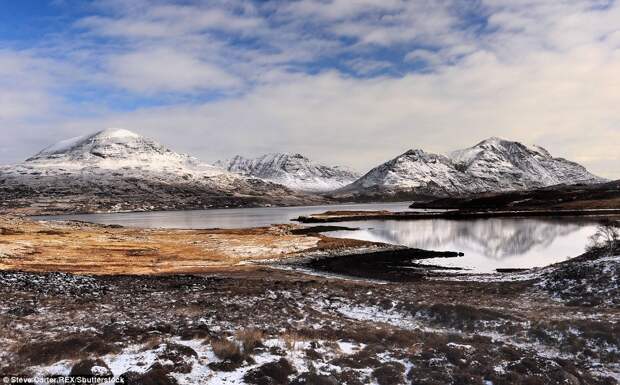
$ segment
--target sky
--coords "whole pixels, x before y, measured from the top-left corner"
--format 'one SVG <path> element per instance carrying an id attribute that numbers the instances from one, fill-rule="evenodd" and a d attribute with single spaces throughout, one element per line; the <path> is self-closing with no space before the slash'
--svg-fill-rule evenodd
<path id="1" fill-rule="evenodd" d="M 298 152 L 323 163 L 346 165 L 363 172 L 413 147 L 440 154 L 466 147 L 492 136 L 544 146 L 554 155 L 579 162 L 596 174 L 610 178 L 620 178 L 620 2 L 612 0 L 221 0 L 192 1 L 128 0 L 24 0 L 0 2 L 0 164 L 17 163 L 58 140 L 113 127 L 128 129 L 157 140 L 175 151 L 188 153 L 209 162 L 238 155 L 254 156 L 268 152 Z"/>

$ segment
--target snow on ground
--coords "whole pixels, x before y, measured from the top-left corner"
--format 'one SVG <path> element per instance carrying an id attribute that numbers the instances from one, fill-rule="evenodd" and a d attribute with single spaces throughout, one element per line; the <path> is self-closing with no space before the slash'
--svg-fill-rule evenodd
<path id="1" fill-rule="evenodd" d="M 156 361 L 165 366 L 175 364 L 170 360 L 161 360 L 168 347 L 180 345 L 189 348 L 195 352 L 195 356 L 185 357 L 185 364 L 189 364 L 191 370 L 185 373 L 177 372 L 172 372 L 172 377 L 176 379 L 179 384 L 188 384 L 207 383 L 211 385 L 235 384 L 240 385 L 247 384 L 243 377 L 249 372 L 265 364 L 279 361 L 283 358 L 287 360 L 298 374 L 312 371 L 318 374 L 327 376 L 335 371 L 339 372 L 343 368 L 326 362 L 335 358 L 351 356 L 364 348 L 365 344 L 351 342 L 339 341 L 334 345 L 331 341 L 319 340 L 312 341 L 304 340 L 291 341 L 287 338 L 272 338 L 264 340 L 258 352 L 251 355 L 251 363 L 241 366 L 229 371 L 215 370 L 208 365 L 225 362 L 217 356 L 208 341 L 196 339 L 192 340 L 185 340 L 175 337 L 150 350 L 146 347 L 137 345 L 131 346 L 116 354 L 110 354 L 101 358 L 114 375 L 130 372 L 143 373 L 147 372 Z M 31 371 L 39 376 L 64 376 L 68 375 L 74 362 L 70 360 L 65 360 L 46 366 L 33 367 Z M 382 353 L 378 358 L 383 362 L 403 361 L 387 353 Z M 312 349 L 321 355 L 321 360 L 309 359 L 306 353 L 307 349 Z M 358 369 L 359 373 L 366 376 L 367 383 L 374 383 L 369 369 Z M 405 367 L 411 367 L 410 363 L 404 362 Z M 231 336 L 228 340 L 235 341 Z M 296 377 L 292 375 L 290 379 Z"/>

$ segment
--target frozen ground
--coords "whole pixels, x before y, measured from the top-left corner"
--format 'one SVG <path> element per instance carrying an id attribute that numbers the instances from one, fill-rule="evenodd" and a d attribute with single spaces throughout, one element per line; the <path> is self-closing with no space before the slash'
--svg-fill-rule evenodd
<path id="1" fill-rule="evenodd" d="M 71 374 L 123 376 L 127 383 L 148 384 L 495 384 L 616 384 L 620 379 L 620 346 L 618 277 L 620 257 L 601 257 L 589 253 L 574 260 L 534 272 L 513 274 L 511 279 L 469 277 L 463 281 L 450 279 L 392 283 L 328 278 L 259 266 L 223 275 L 130 276 L 78 276 L 56 273 L 43 274 L 0 272 L 0 373 L 50 376 Z"/>

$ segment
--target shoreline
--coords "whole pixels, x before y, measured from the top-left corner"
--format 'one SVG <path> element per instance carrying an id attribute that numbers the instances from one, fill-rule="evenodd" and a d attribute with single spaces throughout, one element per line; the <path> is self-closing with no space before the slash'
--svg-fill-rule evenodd
<path id="1" fill-rule="evenodd" d="M 429 219 L 451 219 L 455 220 L 464 219 L 509 218 L 534 218 L 545 217 L 549 218 L 560 217 L 601 217 L 620 216 L 620 209 L 591 209 L 587 210 L 536 210 L 514 211 L 476 211 L 454 210 L 422 212 L 410 212 L 406 211 L 400 212 L 378 211 L 343 211 L 331 212 L 329 211 L 309 216 L 301 216 L 293 220 L 305 224 L 314 223 L 347 222 L 352 221 L 379 220 L 406 220 Z"/>
<path id="2" fill-rule="evenodd" d="M 280 263 L 321 256 L 365 255 L 370 252 L 392 252 L 412 258 L 421 254 L 437 256 L 444 253 L 413 249 L 382 243 L 330 237 L 322 233 L 350 228 L 334 226 L 304 227 L 292 224 L 240 229 L 156 229 L 97 224 L 79 221 L 34 221 L 27 218 L 0 216 L 0 270 L 32 272 L 58 272 L 103 275 L 132 274 L 139 275 L 164 274 L 201 274 L 220 269 L 246 269 L 250 264 Z"/>
<path id="3" fill-rule="evenodd" d="M 0 207 L 0 215 L 6 215 L 30 217 L 46 217 L 61 216 L 84 215 L 105 215 L 147 213 L 162 213 L 192 211 L 224 210 L 237 209 L 256 209 L 281 208 L 335 206 L 345 205 L 384 204 L 395 204 L 402 203 L 409 206 L 412 201 L 341 201 L 335 200 L 328 203 L 306 204 L 308 203 L 284 205 L 278 204 L 242 205 L 236 206 L 232 205 L 217 207 L 198 207 L 190 206 L 187 208 L 172 208 L 168 209 L 162 208 L 150 210 L 118 210 L 116 211 L 110 210 L 72 211 L 67 211 L 56 209 L 58 211 L 43 209 L 38 213 L 31 206 L 27 207 Z"/>

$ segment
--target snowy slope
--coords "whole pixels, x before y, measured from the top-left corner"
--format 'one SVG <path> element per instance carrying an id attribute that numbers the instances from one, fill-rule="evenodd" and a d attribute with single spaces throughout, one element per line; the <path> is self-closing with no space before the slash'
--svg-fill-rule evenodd
<path id="1" fill-rule="evenodd" d="M 25 161 L 24 166 L 43 169 L 48 168 L 52 170 L 60 168 L 74 170 L 90 167 L 111 170 L 125 169 L 129 170 L 134 169 L 145 172 L 167 172 L 171 173 L 186 172 L 215 175 L 222 175 L 226 174 L 223 170 L 201 162 L 194 158 L 187 155 L 174 152 L 153 140 L 124 129 L 107 129 L 93 134 L 64 140 L 46 148 Z"/>
<path id="2" fill-rule="evenodd" d="M 436 195 L 444 195 L 450 193 L 465 193 L 471 190 L 477 182 L 470 175 L 455 171 L 453 162 L 445 156 L 429 153 L 417 149 L 408 151 L 387 162 L 376 167 L 352 184 L 342 189 L 344 191 L 354 191 L 361 192 L 367 191 L 382 192 L 415 191 L 421 194 Z"/>
<path id="3" fill-rule="evenodd" d="M 596 183 L 605 180 L 590 173 L 581 165 L 561 158 L 555 158 L 546 150 L 539 146 L 526 146 L 518 142 L 509 141 L 494 137 L 483 141 L 469 148 L 453 152 L 450 156 L 455 163 L 469 174 L 478 179 L 483 180 L 495 191 L 514 190 L 535 188 L 561 184 Z"/>
<path id="4" fill-rule="evenodd" d="M 389 161 L 374 168 L 355 182 L 339 190 L 338 193 L 361 195 L 368 194 L 392 194 L 405 192 L 423 195 L 445 196 L 497 191 L 521 190 L 561 184 L 599 183 L 605 180 L 590 173 L 581 165 L 561 158 L 553 158 L 545 148 L 535 146 L 529 147 L 520 143 L 494 138 L 490 138 L 469 148 L 456 151 L 447 156 L 428 153 L 421 150 L 410 150 Z"/>
<path id="5" fill-rule="evenodd" d="M 278 153 L 272 153 L 253 158 L 247 158 L 240 156 L 236 156 L 229 160 L 216 162 L 216 165 L 238 174 L 255 177 L 283 185 L 295 190 L 320 192 L 338 189 L 356 180 L 360 176 L 344 168 L 336 166 L 327 166 L 315 163 L 300 154 Z"/>
<path id="6" fill-rule="evenodd" d="M 98 211 L 145 210 L 243 206 L 312 203 L 309 197 L 294 192 L 283 186 L 257 179 L 241 176 L 202 162 L 190 156 L 173 152 L 155 141 L 126 130 L 112 129 L 62 141 L 46 148 L 19 165 L 0 167 L 0 194 L 6 205 L 30 207 L 40 205 L 47 207 L 87 212 Z"/>

